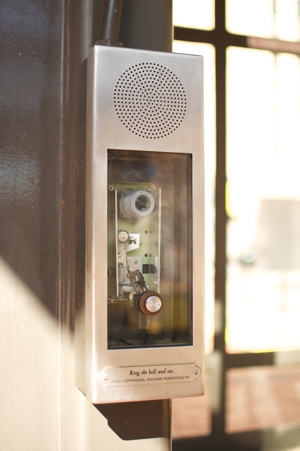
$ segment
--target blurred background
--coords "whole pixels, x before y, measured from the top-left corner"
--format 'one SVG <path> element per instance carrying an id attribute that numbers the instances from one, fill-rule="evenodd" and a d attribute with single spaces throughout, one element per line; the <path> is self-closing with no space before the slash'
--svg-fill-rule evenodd
<path id="1" fill-rule="evenodd" d="M 207 394 L 202 398 L 173 400 L 173 428 L 174 450 L 213 449 L 229 449 L 300 450 L 300 176 L 300 1 L 294 0 L 173 0 L 174 52 L 204 55 L 205 160 L 206 190 L 206 336 Z"/>

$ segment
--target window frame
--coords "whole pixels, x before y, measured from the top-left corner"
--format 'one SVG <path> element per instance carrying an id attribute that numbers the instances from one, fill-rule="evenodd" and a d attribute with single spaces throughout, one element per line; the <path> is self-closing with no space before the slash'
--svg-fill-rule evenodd
<path id="1" fill-rule="evenodd" d="M 226 182 L 227 155 L 226 142 L 226 52 L 228 47 L 232 46 L 237 47 L 269 50 L 275 53 L 282 52 L 300 55 L 300 43 L 232 34 L 226 30 L 226 0 L 215 0 L 215 30 L 205 30 L 186 28 L 174 26 L 174 40 L 212 44 L 215 48 L 216 94 L 216 148 L 215 219 L 215 299 L 218 328 L 214 336 L 214 352 L 206 357 L 206 369 L 212 373 L 212 392 L 219 393 L 218 409 L 212 409 L 212 434 L 208 436 L 174 440 L 173 451 L 199 450 L 201 445 L 207 450 L 214 449 L 236 449 L 240 451 L 243 445 L 253 444 L 253 449 L 261 449 L 262 443 L 267 440 L 269 448 L 273 441 L 278 447 L 281 439 L 283 450 L 286 446 L 284 437 L 280 439 L 276 434 L 276 428 L 271 430 L 246 432 L 230 434 L 226 433 L 226 374 L 228 369 L 265 366 L 277 366 L 281 364 L 298 365 L 300 361 L 300 351 L 290 351 L 230 354 L 226 352 L 225 332 L 226 328 L 226 287 L 227 241 Z M 297 446 L 300 429 L 300 426 L 285 426 L 285 430 L 289 432 L 289 447 Z"/>

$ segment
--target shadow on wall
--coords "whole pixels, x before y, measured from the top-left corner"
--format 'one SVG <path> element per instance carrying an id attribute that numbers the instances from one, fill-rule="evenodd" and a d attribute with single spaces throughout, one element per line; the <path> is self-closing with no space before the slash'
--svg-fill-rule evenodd
<path id="1" fill-rule="evenodd" d="M 97 405 L 95 406 L 102 414 L 107 419 L 109 427 L 123 440 L 135 440 L 161 437 L 170 438 L 170 421 L 169 400 L 159 401 L 150 401 L 130 403 L 124 403 Z"/>

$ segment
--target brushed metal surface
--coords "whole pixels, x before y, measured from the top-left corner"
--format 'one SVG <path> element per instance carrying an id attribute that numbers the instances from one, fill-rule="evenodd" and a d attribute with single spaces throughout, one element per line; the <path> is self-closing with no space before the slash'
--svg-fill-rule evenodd
<path id="1" fill-rule="evenodd" d="M 91 50 L 88 59 L 87 141 L 87 159 L 86 260 L 85 385 L 84 390 L 89 400 L 95 403 L 107 403 L 156 399 L 204 394 L 204 375 L 204 245 L 203 140 L 203 113 L 202 58 L 192 56 L 103 47 L 98 46 Z M 192 155 L 192 182 L 193 198 L 191 207 L 193 212 L 193 341 L 193 345 L 134 349 L 107 349 L 107 269 L 103 261 L 103 251 L 107 234 L 107 149 L 161 152 L 178 152 Z M 142 63 L 150 63 L 165 67 L 178 78 L 186 94 L 186 112 L 180 125 L 170 134 L 154 140 L 139 136 L 126 128 L 118 116 L 114 104 L 114 91 L 119 79 L 128 69 Z M 182 384 L 176 382 L 156 384 L 154 390 L 152 385 L 108 387 L 99 382 L 98 374 L 106 367 L 178 365 L 194 365 L 201 370 L 201 375 L 192 381 Z"/>

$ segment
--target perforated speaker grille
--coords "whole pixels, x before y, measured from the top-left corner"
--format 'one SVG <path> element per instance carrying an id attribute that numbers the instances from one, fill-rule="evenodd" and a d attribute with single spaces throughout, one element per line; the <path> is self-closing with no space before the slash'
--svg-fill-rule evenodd
<path id="1" fill-rule="evenodd" d="M 168 136 L 176 130 L 182 122 L 186 113 L 187 104 L 185 91 L 180 81 L 174 73 L 164 66 L 155 63 L 145 62 L 133 66 L 126 70 L 120 77 L 115 87 L 114 94 L 114 104 L 116 112 L 123 125 L 128 128 L 131 132 L 141 137 L 151 139 L 157 139 Z"/>

